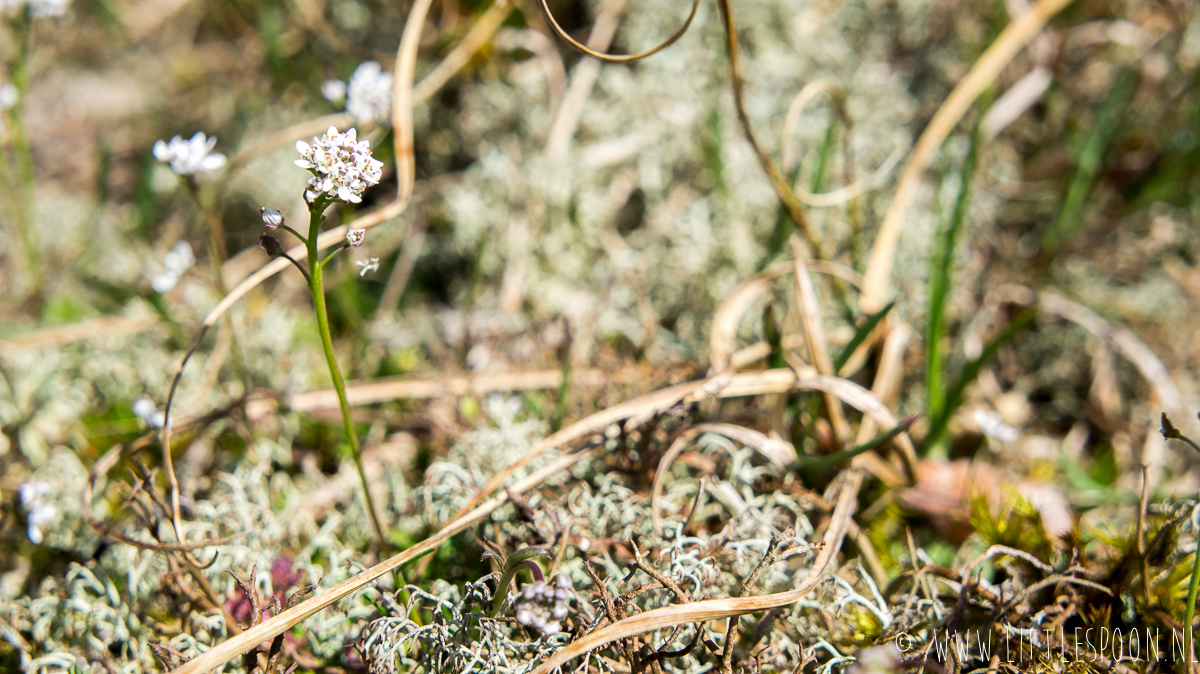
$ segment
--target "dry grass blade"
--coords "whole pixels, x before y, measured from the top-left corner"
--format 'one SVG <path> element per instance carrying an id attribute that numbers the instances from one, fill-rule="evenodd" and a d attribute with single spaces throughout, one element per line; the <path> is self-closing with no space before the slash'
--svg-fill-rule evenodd
<path id="1" fill-rule="evenodd" d="M 246 651 L 270 640 L 350 594 L 365 587 L 376 579 L 435 549 L 444 541 L 484 519 L 508 500 L 507 494 L 500 494 L 449 524 L 433 536 L 349 579 L 215 646 L 205 653 L 173 670 L 173 674 L 197 674 L 219 667 Z M 563 457 L 508 488 L 511 493 L 518 494 L 539 484 L 550 476 L 568 467 L 588 455 L 587 451 Z"/>
<path id="2" fill-rule="evenodd" d="M 513 9 L 507 0 L 500 0 L 483 13 L 468 32 L 434 70 L 418 83 L 413 89 L 413 100 L 418 101 L 427 100 L 440 89 L 463 67 L 467 64 L 474 55 L 495 33 Z"/>
<path id="3" fill-rule="evenodd" d="M 789 605 L 797 601 L 813 589 L 820 581 L 833 556 L 840 548 L 851 521 L 862 479 L 862 473 L 852 468 L 847 471 L 831 521 L 823 542 L 823 547 L 808 575 L 797 587 L 790 591 L 756 597 L 716 599 L 669 606 L 648 611 L 614 623 L 580 638 L 556 653 L 530 674 L 547 674 L 574 658 L 618 640 L 657 630 L 688 624 L 727 618 Z"/>
<path id="4" fill-rule="evenodd" d="M 799 200 L 806 205 L 812 207 L 834 207 L 842 205 L 860 196 L 866 191 L 880 184 L 888 175 L 904 155 L 904 150 L 898 148 L 884 161 L 874 173 L 869 176 L 861 178 L 849 185 L 825 193 L 812 193 L 797 187 L 795 191 Z"/>
<path id="5" fill-rule="evenodd" d="M 349 117 L 343 112 L 303 121 L 281 130 L 262 140 L 238 152 L 230 161 L 224 176 L 226 181 L 248 163 L 280 148 L 287 146 L 304 137 L 320 135 L 330 126 L 343 128 L 349 124 Z"/>
<path id="6" fill-rule="evenodd" d="M 771 281 L 782 274 L 779 270 L 771 269 L 758 274 L 740 285 L 721 302 L 713 317 L 710 334 L 710 372 L 714 374 L 724 371 L 732 365 L 736 345 L 737 331 L 742 318 L 752 303 L 771 290 Z"/>
<path id="7" fill-rule="evenodd" d="M 0 339 L 0 353 L 14 352 L 22 349 L 64 345 L 100 336 L 131 335 L 148 330 L 159 324 L 158 318 L 148 316 L 135 318 L 117 317 L 108 317 L 48 328 L 8 338 Z"/>
<path id="8" fill-rule="evenodd" d="M 432 0 L 416 0 L 411 8 L 398 48 L 393 86 L 393 105 L 392 116 L 397 177 L 397 202 L 407 204 L 412 195 L 415 178 L 415 167 L 413 137 L 413 106 L 414 102 L 413 81 L 419 43 L 426 16 Z"/>
<path id="9" fill-rule="evenodd" d="M 807 257 L 803 245 L 798 238 L 793 237 L 791 242 L 794 258 L 794 272 L 798 313 L 813 363 L 820 374 L 831 376 L 836 374 L 829 353 L 820 313 L 820 307 L 805 261 Z M 825 398 L 826 408 L 836 437 L 842 442 L 849 441 L 850 431 L 839 401 L 833 395 L 826 393 Z"/>
<path id="10" fill-rule="evenodd" d="M 1032 40 L 1050 19 L 1072 0 L 1039 0 L 1032 8 L 1010 23 L 963 77 L 939 108 L 921 136 L 901 172 L 894 195 L 874 243 L 867 269 L 865 286 L 861 306 L 863 311 L 870 313 L 880 310 L 884 303 L 905 211 L 926 168 L 943 141 L 976 99 L 998 76 L 1019 50 Z"/>
<path id="11" fill-rule="evenodd" d="M 346 389 L 348 402 L 352 405 L 362 405 L 400 399 L 421 399 L 448 396 L 480 395 L 500 391 L 527 391 L 558 388 L 562 383 L 562 370 L 545 370 L 531 372 L 426 378 L 398 377 L 348 383 Z M 286 402 L 292 411 L 308 412 L 339 407 L 336 391 L 331 388 L 297 394 Z M 570 386 L 595 387 L 621 381 L 623 377 L 614 377 L 612 372 L 597 369 L 571 371 Z"/>
<path id="12" fill-rule="evenodd" d="M 885 338 L 879 366 L 871 391 L 885 404 L 898 394 L 903 374 L 903 358 L 913 329 L 907 324 L 897 320 Z M 877 428 L 874 421 L 868 418 L 863 421 L 856 439 L 856 444 L 861 444 L 867 441 Z M 910 469 L 915 468 L 915 464 L 911 464 Z"/>

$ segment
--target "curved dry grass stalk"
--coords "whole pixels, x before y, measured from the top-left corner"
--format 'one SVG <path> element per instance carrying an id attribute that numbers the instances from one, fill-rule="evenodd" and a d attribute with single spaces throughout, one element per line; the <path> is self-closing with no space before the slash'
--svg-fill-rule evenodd
<path id="1" fill-rule="evenodd" d="M 795 191 L 799 200 L 806 205 L 812 207 L 833 207 L 842 205 L 860 196 L 866 191 L 882 183 L 906 152 L 903 148 L 897 148 L 880 166 L 872 175 L 860 179 L 849 185 L 825 193 L 811 193 L 796 186 Z"/>
<path id="2" fill-rule="evenodd" d="M 652 519 L 654 531 L 658 534 L 662 535 L 661 517 L 658 505 L 661 499 L 662 486 L 670 467 L 687 446 L 688 441 L 701 433 L 712 433 L 722 435 L 753 449 L 781 468 L 786 468 L 796 462 L 798 457 L 795 448 L 789 443 L 766 435 L 754 429 L 723 423 L 704 423 L 689 429 L 674 442 L 660 460 L 653 480 L 651 502 Z"/>
<path id="3" fill-rule="evenodd" d="M 1039 0 L 1032 8 L 1010 23 L 958 83 L 937 111 L 922 134 L 902 170 L 893 197 L 875 240 L 867 268 L 865 285 L 861 305 L 863 311 L 870 313 L 880 310 L 884 304 L 904 215 L 922 175 L 943 141 L 981 93 L 995 80 L 1003 69 L 1026 44 L 1035 37 L 1050 19 L 1072 0 Z"/>
<path id="4" fill-rule="evenodd" d="M 796 124 L 804 107 L 820 93 L 827 93 L 833 101 L 836 114 L 848 131 L 852 124 L 845 108 L 846 96 L 841 86 L 832 80 L 818 79 L 805 85 L 792 100 L 786 113 L 782 131 L 781 144 L 782 149 L 781 166 L 784 171 L 790 171 L 799 159 L 798 153 L 793 149 L 793 139 Z"/>
<path id="5" fill-rule="evenodd" d="M 588 98 L 598 77 L 601 63 L 597 61 L 585 60 L 575 67 L 561 104 L 556 110 L 548 130 L 545 148 L 546 156 L 552 159 L 558 159 L 565 156 L 576 130 Z M 625 0 L 608 0 L 601 7 L 588 39 L 588 47 L 584 47 L 585 53 L 592 53 L 592 49 L 601 50 L 608 48 L 615 35 L 619 16 L 624 7 Z M 546 14 L 553 21 L 548 9 Z"/>
<path id="6" fill-rule="evenodd" d="M 852 518 L 862 480 L 862 472 L 852 468 L 847 471 L 829 527 L 823 540 L 823 547 L 808 574 L 795 589 L 785 592 L 754 597 L 717 599 L 668 606 L 648 611 L 609 625 L 572 642 L 549 658 L 530 674 L 547 674 L 574 658 L 618 640 L 657 630 L 688 624 L 728 618 L 789 605 L 797 601 L 813 589 L 820 581 L 833 556 L 839 551 Z"/>
<path id="7" fill-rule="evenodd" d="M 341 128 L 349 125 L 349 118 L 345 112 L 331 114 L 297 123 L 281 130 L 246 148 L 238 151 L 230 161 L 221 181 L 226 182 L 235 174 L 250 162 L 307 136 L 321 135 L 330 126 Z"/>
<path id="8" fill-rule="evenodd" d="M 173 674 L 198 674 L 223 665 L 242 653 L 270 640 L 350 594 L 365 587 L 374 580 L 435 549 L 447 539 L 481 521 L 506 502 L 509 498 L 507 492 L 492 498 L 449 524 L 435 535 L 327 590 L 215 646 L 205 653 L 173 670 Z M 514 494 L 519 494 L 539 484 L 550 476 L 566 468 L 587 456 L 589 452 L 585 451 L 563 457 L 511 486 L 508 491 Z"/>
<path id="9" fill-rule="evenodd" d="M 715 374 L 726 370 L 732 366 L 736 345 L 738 327 L 748 308 L 759 298 L 772 290 L 772 281 L 782 275 L 782 269 L 772 268 L 752 277 L 740 285 L 724 299 L 715 311 L 710 330 L 710 372 Z"/>
<path id="10" fill-rule="evenodd" d="M 662 42 L 650 49 L 633 55 L 616 55 L 604 53 L 598 50 L 607 49 L 608 45 L 598 46 L 593 44 L 583 45 L 570 36 L 558 23 L 549 7 L 547 0 L 540 0 L 542 10 L 550 25 L 558 36 L 577 50 L 601 62 L 620 63 L 627 63 L 643 59 L 652 55 L 671 45 L 685 34 L 694 18 L 699 5 L 699 0 L 692 0 L 691 8 L 684 24 Z"/>

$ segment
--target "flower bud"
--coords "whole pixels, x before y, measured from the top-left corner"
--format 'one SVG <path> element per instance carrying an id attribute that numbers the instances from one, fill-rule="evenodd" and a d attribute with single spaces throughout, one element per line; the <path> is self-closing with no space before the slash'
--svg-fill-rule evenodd
<path id="1" fill-rule="evenodd" d="M 285 219 L 281 212 L 267 207 L 262 207 L 260 210 L 263 222 L 265 226 L 268 230 L 273 230 L 284 224 Z"/>
<path id="2" fill-rule="evenodd" d="M 361 228 L 357 228 L 355 229 L 347 229 L 346 236 L 347 242 L 354 247 L 358 247 L 362 246 L 365 240 L 365 236 L 366 230 Z"/>
<path id="3" fill-rule="evenodd" d="M 284 249 L 280 241 L 274 236 L 264 234 L 260 236 L 260 245 L 267 253 L 272 258 L 279 257 L 284 253 Z"/>

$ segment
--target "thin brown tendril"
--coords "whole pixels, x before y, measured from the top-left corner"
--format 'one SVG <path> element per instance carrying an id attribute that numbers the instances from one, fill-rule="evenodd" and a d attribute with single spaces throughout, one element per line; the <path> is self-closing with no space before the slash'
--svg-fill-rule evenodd
<path id="1" fill-rule="evenodd" d="M 541 7 L 555 33 L 574 48 L 584 54 L 600 61 L 612 63 L 629 63 L 643 59 L 655 54 L 673 44 L 685 34 L 695 16 L 700 0 L 693 0 L 690 11 L 683 25 L 668 37 L 665 41 L 646 51 L 630 55 L 617 55 L 598 52 L 572 38 L 558 23 L 548 5 L 547 0 L 540 0 Z"/>

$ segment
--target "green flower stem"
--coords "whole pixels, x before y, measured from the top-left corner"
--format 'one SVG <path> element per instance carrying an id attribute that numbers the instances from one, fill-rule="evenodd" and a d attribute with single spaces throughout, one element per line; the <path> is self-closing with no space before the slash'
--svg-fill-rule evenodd
<path id="1" fill-rule="evenodd" d="M 16 183 L 14 187 L 14 199 L 18 234 L 24 253 L 27 270 L 36 295 L 40 294 L 42 287 L 40 256 L 34 224 L 34 175 L 31 148 L 23 122 L 23 108 L 28 90 L 28 59 L 32 37 L 31 20 L 27 12 L 23 12 L 12 24 L 16 52 L 8 64 L 11 82 L 18 92 L 17 101 L 9 111 L 9 126 L 16 162 Z"/>
<path id="2" fill-rule="evenodd" d="M 1184 654 L 1189 663 L 1194 662 L 1194 639 L 1192 626 L 1195 616 L 1195 612 L 1198 590 L 1200 590 L 1200 539 L 1198 539 L 1194 557 L 1193 568 L 1190 576 L 1184 627 Z M 1161 414 L 1161 433 L 1165 440 L 1175 439 L 1183 442 L 1200 453 L 1200 446 L 1190 438 L 1182 434 L 1170 421 L 1166 413 Z M 1192 671 L 1190 665 L 1186 671 Z"/>
<path id="3" fill-rule="evenodd" d="M 386 553 L 390 548 L 371 496 L 362 462 L 359 441 L 351 416 L 345 390 L 345 383 L 334 353 L 327 312 L 323 284 L 323 265 L 317 245 L 322 215 L 327 202 L 321 200 L 310 207 L 310 228 L 306 242 L 309 273 L 309 281 L 320 337 L 334 387 L 337 393 L 344 423 L 345 432 L 352 449 L 352 454 L 362 485 L 365 504 L 382 551 Z"/>
<path id="4" fill-rule="evenodd" d="M 518 551 L 509 556 L 505 563 L 503 572 L 497 586 L 491 609 L 488 613 L 488 617 L 494 618 L 503 606 L 508 594 L 511 583 L 518 572 L 522 570 L 528 571 L 536 582 L 544 580 L 543 572 L 540 566 L 534 559 L 538 557 L 551 558 L 550 553 L 543 548 L 529 547 Z"/>

